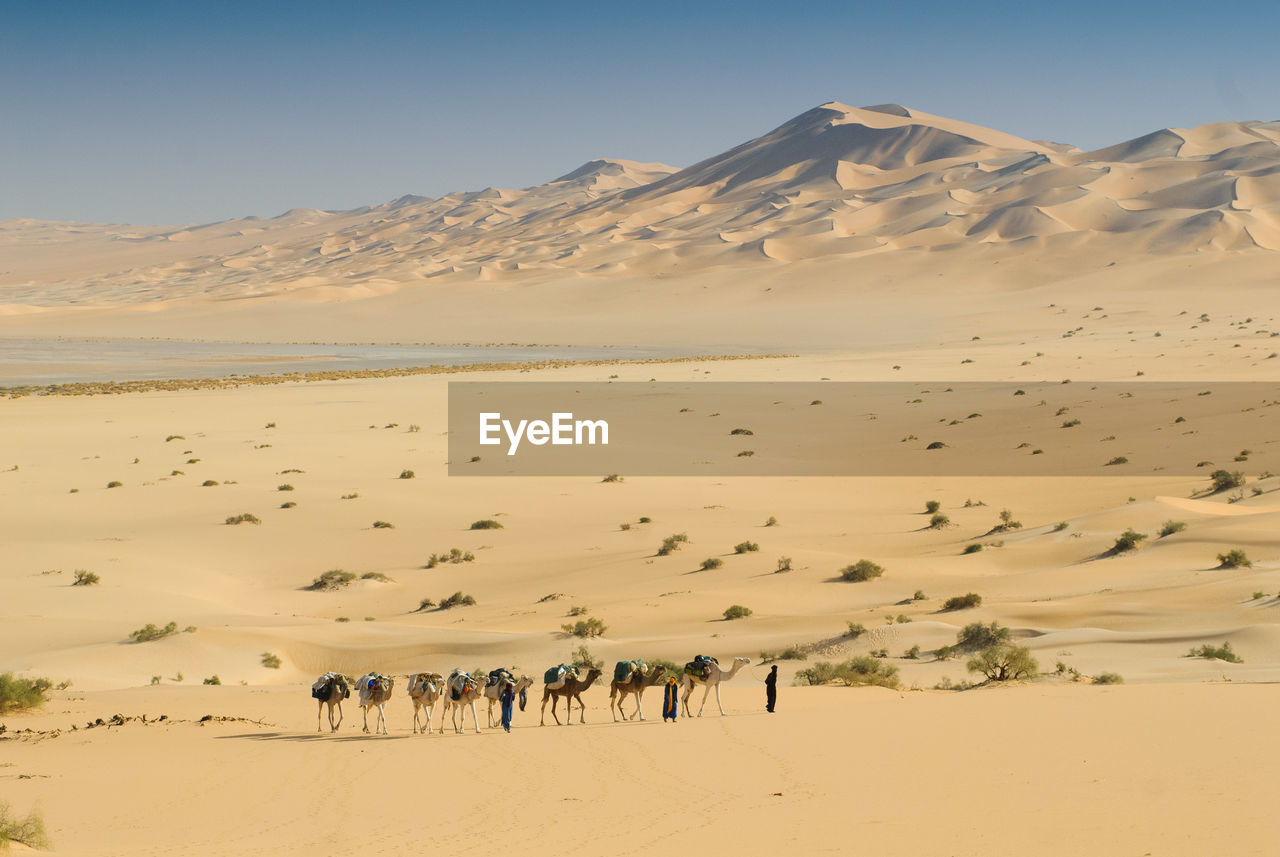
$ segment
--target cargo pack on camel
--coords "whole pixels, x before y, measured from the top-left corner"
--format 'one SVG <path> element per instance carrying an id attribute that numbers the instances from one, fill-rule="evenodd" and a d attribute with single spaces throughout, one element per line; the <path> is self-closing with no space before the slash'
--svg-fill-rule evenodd
<path id="1" fill-rule="evenodd" d="M 705 680 L 710 677 L 712 665 L 718 665 L 718 660 L 712 656 L 697 655 L 694 659 L 685 665 L 685 674 Z"/>
<path id="2" fill-rule="evenodd" d="M 548 689 L 557 690 L 563 687 L 566 679 L 570 674 L 577 676 L 577 671 L 575 667 L 565 664 L 560 664 L 545 671 L 544 676 L 544 683 Z"/>
<path id="3" fill-rule="evenodd" d="M 613 681 L 618 682 L 630 682 L 636 673 L 643 673 L 647 670 L 647 666 L 642 659 L 636 659 L 634 660 L 620 661 L 616 663 L 613 677 Z"/>

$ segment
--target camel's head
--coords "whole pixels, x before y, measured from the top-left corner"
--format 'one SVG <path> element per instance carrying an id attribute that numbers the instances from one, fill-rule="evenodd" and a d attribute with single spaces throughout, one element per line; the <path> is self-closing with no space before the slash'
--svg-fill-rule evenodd
<path id="1" fill-rule="evenodd" d="M 734 660 L 735 663 L 741 663 L 745 665 L 751 663 L 751 658 L 745 657 L 735 657 Z"/>

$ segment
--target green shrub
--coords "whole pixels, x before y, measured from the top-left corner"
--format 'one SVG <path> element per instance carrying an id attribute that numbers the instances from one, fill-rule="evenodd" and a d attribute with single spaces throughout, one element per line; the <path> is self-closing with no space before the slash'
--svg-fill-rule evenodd
<path id="1" fill-rule="evenodd" d="M 1186 523 L 1181 521 L 1168 520 L 1161 526 L 1158 537 L 1163 538 L 1186 530 Z"/>
<path id="2" fill-rule="evenodd" d="M 468 529 L 475 530 L 485 530 L 500 529 L 504 528 L 504 524 L 492 519 L 482 519 L 473 522 Z"/>
<path id="3" fill-rule="evenodd" d="M 776 517 L 770 516 L 766 521 L 764 525 L 766 527 L 772 527 L 778 525 L 778 521 Z"/>
<path id="4" fill-rule="evenodd" d="M 282 492 L 293 491 L 295 490 L 293 485 L 286 483 L 284 483 L 277 486 L 277 491 Z"/>
<path id="5" fill-rule="evenodd" d="M 1008 530 L 1020 529 L 1022 526 L 1021 522 L 1014 520 L 1012 511 L 1006 508 L 1000 512 L 1000 525 L 996 528 L 1001 531 Z"/>
<path id="6" fill-rule="evenodd" d="M 714 558 L 708 558 L 703 560 L 700 567 L 703 571 L 717 569 L 723 566 L 723 559 L 712 557 Z"/>
<path id="7" fill-rule="evenodd" d="M 840 574 L 843 580 L 850 582 L 864 582 L 882 576 L 885 570 L 883 567 L 867 559 L 861 559 L 857 562 L 841 569 Z"/>
<path id="8" fill-rule="evenodd" d="M 1112 547 L 1108 550 L 1108 554 L 1113 555 L 1130 551 L 1136 549 L 1139 543 L 1147 538 L 1146 534 L 1137 532 L 1131 529 L 1128 529 L 1118 537 Z"/>
<path id="9" fill-rule="evenodd" d="M 291 509 L 296 507 L 297 503 L 293 501 L 288 501 L 281 504 L 280 509 Z"/>
<path id="10" fill-rule="evenodd" d="M 985 648 L 968 662 L 966 667 L 969 672 L 980 673 L 990 681 L 1005 681 L 1035 677 L 1038 672 L 1038 664 L 1027 648 L 1005 643 Z"/>
<path id="11" fill-rule="evenodd" d="M 1109 460 L 1106 466 L 1122 465 L 1128 463 L 1127 457 L 1123 456 L 1116 456 Z"/>
<path id="12" fill-rule="evenodd" d="M 915 601 L 922 601 L 928 599 L 924 591 L 918 589 L 913 593 L 912 600 Z"/>
<path id="13" fill-rule="evenodd" d="M 81 569 L 76 569 L 74 575 L 73 586 L 86 586 L 95 585 L 100 582 L 100 577 L 95 573 Z"/>
<path id="14" fill-rule="evenodd" d="M 1053 526 L 1052 531 L 1055 532 L 1060 532 L 1065 530 L 1069 527 L 1069 523 L 1065 521 L 1060 521 Z"/>
<path id="15" fill-rule="evenodd" d="M 948 515 L 939 513 L 932 516 L 928 528 L 938 530 L 951 526 L 951 521 Z"/>
<path id="16" fill-rule="evenodd" d="M 792 558 L 783 556 L 778 558 L 775 573 L 787 572 L 792 569 Z"/>
<path id="17" fill-rule="evenodd" d="M 914 645 L 904 653 L 903 657 L 906 659 L 910 659 L 914 660 L 919 658 L 921 650 L 920 645 Z"/>
<path id="18" fill-rule="evenodd" d="M 49 680 L 44 678 L 31 679 L 16 677 L 10 672 L 0 673 L 0 715 L 39 707 L 45 702 L 48 692 L 53 686 Z"/>
<path id="19" fill-rule="evenodd" d="M 449 609 L 458 606 L 473 606 L 479 602 L 471 595 L 457 591 L 441 601 L 438 608 L 442 610 Z"/>
<path id="20" fill-rule="evenodd" d="M 221 685 L 222 683 L 218 675 L 215 674 L 207 678 L 203 679 L 203 685 Z"/>
<path id="21" fill-rule="evenodd" d="M 964 555 L 968 555 L 983 551 L 983 545 L 979 543 L 971 543 L 966 545 L 962 552 Z"/>
<path id="22" fill-rule="evenodd" d="M 106 486 L 108 489 L 122 487 L 123 483 L 119 481 L 109 481 Z"/>
<path id="23" fill-rule="evenodd" d="M 49 850 L 51 846 L 42 817 L 34 810 L 21 818 L 14 814 L 7 803 L 0 802 L 0 851 L 7 851 L 11 842 L 36 850 Z"/>
<path id="24" fill-rule="evenodd" d="M 372 523 L 372 528 L 377 529 L 390 529 L 395 527 L 392 523 L 385 521 L 379 520 Z"/>
<path id="25" fill-rule="evenodd" d="M 415 471 L 408 469 L 404 469 L 406 470 L 402 470 L 398 478 L 403 480 L 406 479 L 411 479 L 415 478 Z"/>
<path id="26" fill-rule="evenodd" d="M 651 523 L 652 519 L 647 516 L 642 516 L 638 519 L 638 523 L 642 524 L 646 524 Z"/>
<path id="27" fill-rule="evenodd" d="M 1212 491 L 1216 493 L 1241 487 L 1245 484 L 1245 477 L 1243 473 L 1239 471 L 1230 472 L 1222 469 L 1212 472 L 1210 478 Z"/>
<path id="28" fill-rule="evenodd" d="M 282 665 L 282 662 L 278 655 L 268 652 L 264 652 L 261 656 L 261 663 L 263 667 L 274 669 L 280 669 Z"/>
<path id="29" fill-rule="evenodd" d="M 934 500 L 930 500 L 925 502 L 925 514 L 934 514 L 940 511 L 941 505 L 940 501 Z"/>
<path id="30" fill-rule="evenodd" d="M 572 654 L 570 660 L 570 664 L 577 667 L 584 672 L 593 669 L 603 669 L 604 663 L 602 659 L 594 659 L 587 646 L 584 644 L 578 647 Z M 671 673 L 678 676 L 682 670 L 677 667 Z"/>
<path id="31" fill-rule="evenodd" d="M 582 638 L 592 638 L 602 636 L 608 628 L 603 621 L 595 617 L 590 617 L 586 619 L 562 625 L 562 630 L 565 634 Z"/>
<path id="32" fill-rule="evenodd" d="M 620 530 L 625 531 L 629 531 L 632 526 L 630 522 L 624 522 L 619 525 Z"/>
<path id="33" fill-rule="evenodd" d="M 216 480 L 208 479 L 203 481 L 201 487 L 215 487 L 219 485 L 219 484 Z"/>
<path id="34" fill-rule="evenodd" d="M 850 622 L 847 623 L 847 630 L 845 635 L 850 637 L 856 639 L 866 633 L 866 627 L 859 623 Z"/>
<path id="35" fill-rule="evenodd" d="M 680 545 L 688 541 L 688 536 L 684 533 L 679 533 L 666 537 L 657 552 L 657 556 L 665 556 L 670 554 L 679 549 Z"/>
<path id="36" fill-rule="evenodd" d="M 752 610 L 744 606 L 735 604 L 726 609 L 723 614 L 725 620 L 734 620 L 748 617 L 752 614 Z"/>
<path id="37" fill-rule="evenodd" d="M 838 684 L 846 686 L 873 685 L 895 689 L 900 686 L 897 667 L 886 664 L 874 657 L 861 656 L 839 663 L 818 662 L 808 669 L 798 671 L 796 675 L 796 683 L 812 685 Z"/>
<path id="38" fill-rule="evenodd" d="M 1008 641 L 1010 637 L 1009 629 L 1000 625 L 993 620 L 990 624 L 974 623 L 967 625 L 958 632 L 956 646 L 962 651 L 972 651 L 988 648 Z"/>
<path id="39" fill-rule="evenodd" d="M 360 580 L 371 580 L 377 582 L 382 582 L 387 583 L 394 582 L 394 580 L 384 573 L 380 572 L 367 572 L 360 575 Z"/>
<path id="40" fill-rule="evenodd" d="M 325 572 L 315 578 L 309 588 L 318 591 L 330 591 L 345 587 L 358 578 L 355 574 L 341 569 L 333 569 Z"/>
<path id="41" fill-rule="evenodd" d="M 1221 647 L 1216 648 L 1206 644 L 1198 648 L 1192 648 L 1185 657 L 1192 658 L 1217 659 L 1232 663 L 1242 663 L 1243 661 L 1232 649 L 1229 642 L 1224 641 Z"/>
<path id="42" fill-rule="evenodd" d="M 734 546 L 734 552 L 737 554 L 741 554 L 749 552 L 755 552 L 759 550 L 759 544 L 749 541 L 745 541 Z"/>
<path id="43" fill-rule="evenodd" d="M 1105 672 L 1094 676 L 1092 680 L 1093 684 L 1104 685 L 1111 685 L 1124 683 L 1122 676 L 1113 672 Z"/>
<path id="44" fill-rule="evenodd" d="M 1216 555 L 1220 563 L 1219 568 L 1225 569 L 1244 568 L 1251 568 L 1253 564 L 1248 558 L 1244 551 L 1239 549 L 1233 549 L 1228 552 Z"/>
<path id="45" fill-rule="evenodd" d="M 935 441 L 930 443 L 926 446 L 926 450 L 935 450 L 945 448 L 948 446 L 943 442 L 939 441 Z"/>
<path id="46" fill-rule="evenodd" d="M 616 483 L 623 482 L 625 479 L 616 473 L 605 475 L 601 481 L 605 483 Z"/>
<path id="47" fill-rule="evenodd" d="M 130 633 L 130 637 L 137 643 L 147 642 L 157 640 L 178 633 L 178 627 L 176 622 L 171 621 L 162 628 L 150 623 L 141 628 Z"/>
<path id="48" fill-rule="evenodd" d="M 567 615 L 571 617 L 581 616 L 585 615 L 589 612 L 587 607 L 583 606 L 573 605 L 568 611 Z"/>
<path id="49" fill-rule="evenodd" d="M 982 597 L 976 593 L 970 592 L 964 595 L 947 598 L 943 605 L 943 611 L 949 611 L 973 608 L 980 606 L 982 603 Z"/>
<path id="50" fill-rule="evenodd" d="M 225 519 L 225 525 L 237 525 L 244 523 L 261 524 L 261 520 L 251 513 L 241 513 L 241 514 L 229 517 Z"/>

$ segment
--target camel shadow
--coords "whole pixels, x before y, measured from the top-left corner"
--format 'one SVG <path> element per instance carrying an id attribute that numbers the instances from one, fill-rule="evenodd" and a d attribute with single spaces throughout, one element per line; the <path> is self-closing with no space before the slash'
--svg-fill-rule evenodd
<path id="1" fill-rule="evenodd" d="M 333 741 L 346 742 L 372 740 L 404 740 L 415 736 L 393 735 L 376 735 L 359 733 L 338 736 L 334 733 L 306 733 L 265 732 L 261 733 L 245 733 L 215 736 L 215 740 L 242 740 L 306 742 L 319 741 Z"/>

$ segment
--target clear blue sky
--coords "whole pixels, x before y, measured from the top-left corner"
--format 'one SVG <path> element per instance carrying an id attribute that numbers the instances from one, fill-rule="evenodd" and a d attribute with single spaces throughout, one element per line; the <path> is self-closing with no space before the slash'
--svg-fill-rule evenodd
<path id="1" fill-rule="evenodd" d="M 856 105 L 895 102 L 1029 137 L 1096 147 L 1161 128 L 1222 120 L 1280 119 L 1280 3 L 1272 2 L 973 2 L 715 3 L 476 3 L 21 2 L 0 0 L 0 217 L 151 223 L 200 222 L 252 214 L 271 216 L 292 207 L 348 208 L 414 193 L 539 184 L 600 155 L 687 165 L 750 138 L 819 103 L 833 99 Z"/>

